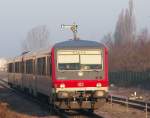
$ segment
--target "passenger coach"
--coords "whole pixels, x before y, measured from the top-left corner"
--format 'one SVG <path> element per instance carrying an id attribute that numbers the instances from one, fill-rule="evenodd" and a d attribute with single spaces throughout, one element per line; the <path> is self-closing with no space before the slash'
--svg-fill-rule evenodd
<path id="1" fill-rule="evenodd" d="M 92 110 L 96 108 L 98 104 L 97 103 L 107 96 L 108 90 L 108 54 L 107 49 L 104 45 L 94 41 L 80 40 L 70 40 L 62 42 L 56 44 L 50 49 L 41 50 L 36 52 L 29 52 L 13 59 L 9 61 L 8 66 L 9 77 L 8 81 L 11 86 L 20 89 L 25 92 L 41 98 L 45 98 L 48 100 L 49 104 L 53 106 L 57 105 L 61 109 L 92 109 Z"/>

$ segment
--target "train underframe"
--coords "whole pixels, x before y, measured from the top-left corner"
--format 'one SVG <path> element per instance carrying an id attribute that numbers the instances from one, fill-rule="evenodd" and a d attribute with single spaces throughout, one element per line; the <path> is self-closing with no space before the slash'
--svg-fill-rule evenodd
<path id="1" fill-rule="evenodd" d="M 86 94 L 82 92 L 78 92 L 76 95 L 78 96 L 74 96 L 64 97 L 64 98 L 59 96 L 58 94 L 53 95 L 52 99 L 53 97 L 52 103 L 53 105 L 59 107 L 59 109 L 71 110 L 84 109 L 90 110 L 93 111 L 93 110 L 98 108 L 103 105 L 104 105 L 105 102 L 107 102 L 107 93 L 105 92 L 103 96 L 95 96 L 95 92 L 93 92 Z"/>

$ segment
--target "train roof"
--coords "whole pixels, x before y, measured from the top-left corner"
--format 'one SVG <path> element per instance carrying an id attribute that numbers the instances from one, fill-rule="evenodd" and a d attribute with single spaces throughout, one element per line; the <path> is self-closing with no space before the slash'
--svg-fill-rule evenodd
<path id="1" fill-rule="evenodd" d="M 61 42 L 55 44 L 53 47 L 54 48 L 59 48 L 57 49 L 62 48 L 104 48 L 105 46 L 101 43 L 95 42 L 97 41 L 82 40 L 69 40 Z M 23 57 L 26 59 L 31 58 L 35 57 L 34 56 L 38 57 L 43 55 L 47 55 L 50 54 L 51 50 L 52 47 L 48 47 L 44 49 L 40 49 L 35 51 L 31 51 L 24 53 L 21 55 L 17 57 L 11 59 L 10 58 L 8 62 L 18 61 L 19 60 Z"/>
<path id="2" fill-rule="evenodd" d="M 22 55 L 25 56 L 31 56 L 42 55 L 46 55 L 50 53 L 51 49 L 51 47 L 47 48 L 45 48 L 33 51 L 30 51 Z"/>
<path id="3" fill-rule="evenodd" d="M 58 43 L 57 42 L 54 46 L 54 48 L 75 48 L 86 47 L 90 47 L 94 48 L 95 47 L 103 48 L 106 47 L 102 44 L 95 41 L 83 40 L 67 40 L 69 41 L 65 41 Z"/>

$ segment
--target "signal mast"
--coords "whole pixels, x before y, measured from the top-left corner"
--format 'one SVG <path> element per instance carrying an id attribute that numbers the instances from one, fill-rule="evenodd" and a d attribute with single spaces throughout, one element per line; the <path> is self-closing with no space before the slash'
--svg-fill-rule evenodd
<path id="1" fill-rule="evenodd" d="M 77 33 L 78 25 L 74 23 L 71 25 L 66 25 L 62 24 L 61 27 L 61 29 L 65 28 L 69 28 L 73 33 L 73 40 L 79 40 L 78 36 L 77 38 Z"/>

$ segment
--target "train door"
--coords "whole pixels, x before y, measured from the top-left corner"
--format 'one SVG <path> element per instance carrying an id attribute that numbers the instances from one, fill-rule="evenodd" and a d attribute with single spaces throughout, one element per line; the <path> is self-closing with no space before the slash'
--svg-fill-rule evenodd
<path id="1" fill-rule="evenodd" d="M 32 81 L 32 87 L 31 92 L 35 97 L 37 94 L 37 88 L 36 83 L 37 85 L 36 74 L 36 58 L 34 56 L 33 61 L 33 68 Z"/>
<path id="2" fill-rule="evenodd" d="M 13 66 L 12 77 L 12 82 L 14 88 L 15 86 L 15 62 L 13 62 Z"/>
<path id="3" fill-rule="evenodd" d="M 9 86 L 13 86 L 14 80 L 14 63 L 12 62 L 8 64 L 8 83 L 11 85 Z"/>
<path id="4" fill-rule="evenodd" d="M 48 61 L 47 63 L 48 56 L 47 55 L 43 56 L 45 55 L 38 57 L 37 56 L 36 62 L 37 60 L 36 66 L 37 64 L 36 68 L 36 72 L 37 76 L 36 74 L 37 83 L 37 85 L 36 83 L 38 93 L 48 96 L 49 96 L 50 88 L 50 76 L 49 78 L 48 73 L 47 69 L 48 71 L 47 65 Z"/>
<path id="5" fill-rule="evenodd" d="M 22 76 L 21 77 L 21 89 L 23 90 L 24 87 L 23 80 L 25 69 L 25 65 L 23 60 L 23 56 L 22 58 L 21 65 L 21 72 Z"/>
<path id="6" fill-rule="evenodd" d="M 34 83 L 33 78 L 33 57 L 27 57 L 25 60 L 25 72 L 23 76 L 23 79 L 24 89 L 27 93 L 31 93 L 32 95 L 33 83 Z"/>
<path id="7" fill-rule="evenodd" d="M 47 74 L 49 86 L 49 95 L 51 98 L 52 94 L 52 70 L 51 57 L 49 56 L 47 56 L 47 65 L 46 63 L 47 67 Z"/>
<path id="8" fill-rule="evenodd" d="M 25 79 L 26 67 L 26 62 L 24 61 L 24 57 L 22 60 L 22 90 L 26 89 L 25 88 Z"/>
<path id="9" fill-rule="evenodd" d="M 28 71 L 29 69 L 28 78 L 27 76 L 29 87 L 29 93 L 33 95 L 35 94 L 36 85 L 35 84 L 36 79 L 35 76 L 35 57 L 31 57 L 33 58 L 29 60 L 27 62 L 29 61 L 29 65 L 27 69 Z M 30 69 L 32 70 L 29 70 Z"/>

